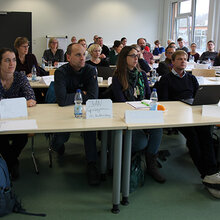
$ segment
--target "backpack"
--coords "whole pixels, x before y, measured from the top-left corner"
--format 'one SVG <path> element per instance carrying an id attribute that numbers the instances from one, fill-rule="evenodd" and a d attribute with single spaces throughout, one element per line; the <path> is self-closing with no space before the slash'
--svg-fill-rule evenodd
<path id="1" fill-rule="evenodd" d="M 129 188 L 130 193 L 134 192 L 137 188 L 142 186 L 144 185 L 145 177 L 146 163 L 145 161 L 143 152 L 138 152 L 133 156 L 132 157 L 131 162 L 130 179 L 130 190 Z"/>
<path id="2" fill-rule="evenodd" d="M 26 214 L 27 215 L 41 216 L 43 217 L 47 215 L 43 214 L 39 214 L 29 213 L 25 211 L 26 210 L 22 208 L 21 203 L 22 202 L 19 202 L 16 195 L 12 189 L 8 170 L 7 165 L 4 159 L 0 156 L 0 217 L 1 217 L 8 214 L 13 212 L 18 213 Z"/>

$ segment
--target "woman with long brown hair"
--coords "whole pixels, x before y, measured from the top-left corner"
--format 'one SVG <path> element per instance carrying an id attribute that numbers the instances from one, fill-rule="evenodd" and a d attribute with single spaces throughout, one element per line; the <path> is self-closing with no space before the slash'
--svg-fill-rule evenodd
<path id="1" fill-rule="evenodd" d="M 148 83 L 146 73 L 139 68 L 138 59 L 138 52 L 136 48 L 132 46 L 125 46 L 121 51 L 118 57 L 118 60 L 116 70 L 112 80 L 112 89 L 114 97 L 114 101 L 118 102 L 135 101 L 140 101 L 144 99 L 149 99 L 151 92 Z M 159 173 L 157 166 L 157 153 L 160 146 L 161 141 L 162 137 L 162 129 L 158 128 L 159 129 L 135 130 L 132 133 L 132 153 L 144 150 L 146 158 L 147 168 L 148 173 L 157 181 L 161 183 L 165 182 L 165 178 Z"/>

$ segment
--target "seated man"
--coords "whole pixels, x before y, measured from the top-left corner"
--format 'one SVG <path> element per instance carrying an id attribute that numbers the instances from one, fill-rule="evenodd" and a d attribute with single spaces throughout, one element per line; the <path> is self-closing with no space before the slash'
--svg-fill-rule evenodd
<path id="1" fill-rule="evenodd" d="M 173 46 L 168 46 L 165 50 L 165 54 L 166 58 L 165 61 L 160 62 L 158 68 L 156 70 L 159 75 L 160 76 L 161 76 L 170 72 L 173 66 L 172 64 L 171 57 L 172 59 L 172 55 L 175 51 L 175 47 Z"/>
<path id="2" fill-rule="evenodd" d="M 188 49 L 185 45 L 184 47 L 184 42 L 183 37 L 182 39 L 181 37 L 177 39 L 177 40 L 179 47 L 175 50 L 184 50 L 187 54 L 189 50 Z"/>
<path id="3" fill-rule="evenodd" d="M 101 47 L 102 51 L 101 52 L 100 58 L 103 59 L 108 59 L 110 50 L 109 49 L 106 45 L 103 44 L 103 38 L 102 37 L 98 37 L 98 43 Z"/>
<path id="4" fill-rule="evenodd" d="M 157 40 L 154 42 L 155 46 L 153 51 L 153 55 L 157 56 L 160 55 L 164 52 L 165 52 L 165 51 L 164 47 L 160 46 L 160 42 L 161 41 Z"/>
<path id="5" fill-rule="evenodd" d="M 67 51 L 67 58 L 69 63 L 62 66 L 55 71 L 55 79 L 54 86 L 58 105 L 61 106 L 74 105 L 74 97 L 77 89 L 81 89 L 82 93 L 83 103 L 84 103 L 89 99 L 98 99 L 98 90 L 97 75 L 95 67 L 85 64 L 85 49 L 82 45 L 73 43 L 68 46 Z M 98 170 L 96 166 L 97 157 L 96 142 L 96 131 L 88 131 L 84 133 L 84 144 L 86 157 L 88 165 L 87 170 L 88 183 L 91 185 L 97 185 L 99 182 L 99 177 Z M 70 133 L 58 133 L 54 135 L 52 143 L 53 149 L 61 155 L 63 154 L 65 149 L 63 144 L 69 139 Z"/>
<path id="6" fill-rule="evenodd" d="M 207 42 L 207 49 L 209 49 L 205 52 L 203 52 L 199 60 L 202 62 L 204 61 L 208 61 L 209 58 L 213 63 L 215 59 L 215 58 L 217 55 L 218 54 L 215 50 L 215 45 L 214 41 L 211 40 Z"/>
<path id="7" fill-rule="evenodd" d="M 141 51 L 145 60 L 149 63 L 147 64 L 151 64 L 150 65 L 154 63 L 153 54 L 150 52 L 146 50 L 146 46 L 147 44 L 146 39 L 142 38 L 139 38 L 137 41 L 137 45 L 139 45 L 141 49 Z"/>
<path id="8" fill-rule="evenodd" d="M 218 171 L 217 163 L 215 157 L 214 148 L 212 140 L 211 126 L 197 126 L 193 127 L 183 127 L 177 128 L 184 136 L 186 139 L 186 144 L 189 150 L 190 155 L 196 167 L 201 175 L 202 181 L 212 195 L 220 198 L 218 189 L 220 189 L 220 175 Z M 194 97 L 199 85 L 195 77 L 191 74 L 185 72 L 187 61 L 187 52 L 180 50 L 175 52 L 172 56 L 172 60 L 173 68 L 171 72 L 162 76 L 159 82 L 158 91 L 159 101 L 176 101 L 181 99 L 192 98 Z"/>

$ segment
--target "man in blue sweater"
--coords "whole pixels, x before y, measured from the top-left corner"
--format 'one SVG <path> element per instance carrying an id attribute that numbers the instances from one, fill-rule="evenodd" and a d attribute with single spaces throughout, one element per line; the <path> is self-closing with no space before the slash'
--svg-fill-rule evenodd
<path id="1" fill-rule="evenodd" d="M 54 86 L 58 105 L 61 106 L 74 105 L 74 97 L 77 89 L 81 89 L 82 92 L 83 104 L 89 99 L 98 99 L 98 88 L 96 68 L 92 66 L 85 63 L 85 48 L 80 44 L 75 44 L 73 43 L 68 46 L 67 51 L 67 59 L 69 63 L 62 66 L 55 71 L 55 79 Z M 88 183 L 91 185 L 95 185 L 99 184 L 99 175 L 98 170 L 96 166 L 97 157 L 96 142 L 96 131 L 88 131 L 83 133 L 84 141 L 85 152 L 88 165 L 87 170 Z M 54 150 L 58 152 L 61 156 L 64 152 L 64 143 L 68 141 L 70 133 L 58 133 L 54 135 L 52 146 Z"/>
<path id="2" fill-rule="evenodd" d="M 214 149 L 212 138 L 211 126 L 197 126 L 195 127 L 185 127 L 177 128 L 184 136 L 186 139 L 186 144 L 189 150 L 190 155 L 196 167 L 201 175 L 202 181 L 212 195 L 220 199 L 220 174 L 218 170 Z M 191 74 L 184 72 L 187 64 L 187 54 L 184 50 L 180 50 L 175 52 L 172 56 L 172 60 L 173 68 L 170 73 L 163 75 L 160 80 L 158 84 L 158 95 L 160 101 L 177 101 L 181 99 L 193 98 L 199 86 L 196 78 Z"/>

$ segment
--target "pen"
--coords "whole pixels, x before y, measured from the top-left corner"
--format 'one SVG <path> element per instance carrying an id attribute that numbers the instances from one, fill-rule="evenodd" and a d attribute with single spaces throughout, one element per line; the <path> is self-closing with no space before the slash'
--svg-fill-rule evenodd
<path id="1" fill-rule="evenodd" d="M 142 101 L 141 104 L 143 104 L 148 107 L 150 107 L 150 105 Z"/>

